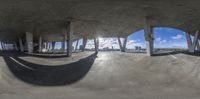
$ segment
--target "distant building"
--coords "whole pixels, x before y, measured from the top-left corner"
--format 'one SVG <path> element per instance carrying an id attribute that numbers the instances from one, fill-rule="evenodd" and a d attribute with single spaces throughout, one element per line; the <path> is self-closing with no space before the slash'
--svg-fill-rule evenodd
<path id="1" fill-rule="evenodd" d="M 135 46 L 135 51 L 141 51 L 142 49 L 142 47 L 140 46 Z"/>

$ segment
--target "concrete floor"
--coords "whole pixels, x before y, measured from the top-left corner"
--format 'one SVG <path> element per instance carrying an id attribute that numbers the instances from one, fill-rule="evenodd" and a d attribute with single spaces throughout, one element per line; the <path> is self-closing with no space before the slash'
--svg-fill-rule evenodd
<path id="1" fill-rule="evenodd" d="M 194 56 L 181 53 L 176 53 L 150 57 L 144 55 L 146 54 L 112 52 L 99 52 L 97 56 L 91 52 L 82 52 L 80 53 L 74 53 L 71 58 L 61 57 L 39 57 L 24 54 L 14 53 L 9 53 L 3 54 L 0 58 L 0 99 L 70 99 L 101 99 L 105 98 L 110 99 L 180 99 L 199 99 L 200 95 L 200 56 Z"/>

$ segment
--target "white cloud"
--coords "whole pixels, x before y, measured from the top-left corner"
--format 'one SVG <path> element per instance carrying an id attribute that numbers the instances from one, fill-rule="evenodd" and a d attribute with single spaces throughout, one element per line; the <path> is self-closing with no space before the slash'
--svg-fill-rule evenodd
<path id="1" fill-rule="evenodd" d="M 117 38 L 101 38 L 99 41 L 99 48 L 101 49 L 107 47 L 112 48 L 113 47 L 115 49 L 119 49 L 119 45 L 118 40 Z M 140 47 L 145 48 L 145 43 L 140 41 L 141 40 L 128 40 L 126 46 L 126 48 L 131 49 L 135 49 L 135 46 L 142 46 Z M 86 47 L 87 48 L 94 48 L 94 41 L 92 40 L 88 40 Z M 123 42 L 124 40 L 125 39 L 120 40 Z"/>
<path id="2" fill-rule="evenodd" d="M 154 40 L 158 41 L 161 41 L 161 38 L 159 37 Z"/>
<path id="3" fill-rule="evenodd" d="M 175 40 L 179 40 L 184 37 L 183 36 L 183 35 L 178 34 L 175 36 L 170 37 Z"/>
<path id="4" fill-rule="evenodd" d="M 166 40 L 162 40 L 161 43 L 166 43 L 167 41 Z"/>
<path id="5" fill-rule="evenodd" d="M 134 40 L 129 40 L 131 41 L 127 41 L 127 43 L 126 47 L 129 49 L 135 49 L 135 46 L 141 46 L 143 49 L 145 46 L 146 45 L 140 42 L 138 42 Z"/>
<path id="6" fill-rule="evenodd" d="M 159 44 L 162 44 L 167 42 L 167 41 L 159 37 L 154 40 Z"/>

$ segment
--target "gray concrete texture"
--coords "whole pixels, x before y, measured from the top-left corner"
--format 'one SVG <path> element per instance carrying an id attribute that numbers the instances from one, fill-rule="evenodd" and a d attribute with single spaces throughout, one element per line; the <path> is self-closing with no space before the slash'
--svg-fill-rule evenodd
<path id="1" fill-rule="evenodd" d="M 152 0 L 154 1 L 148 0 L 55 0 L 16 0 L 0 0 L 0 32 L 0 38 L 6 41 L 15 40 L 24 35 L 25 32 L 29 32 L 34 33 L 34 36 L 38 38 L 42 35 L 44 40 L 62 40 L 62 36 L 66 31 L 66 27 L 68 26 L 69 22 L 73 22 L 74 26 L 74 37 L 81 37 L 84 35 L 91 36 L 96 35 L 105 36 L 126 36 L 140 29 L 143 29 L 144 24 L 143 21 L 147 16 L 151 26 L 161 26 L 178 28 L 183 30 L 189 32 L 193 33 L 200 28 L 199 21 L 199 14 L 200 6 L 199 8 L 200 0 Z"/>
<path id="2" fill-rule="evenodd" d="M 100 52 L 96 55 L 91 52 L 83 52 L 79 53 L 75 53 L 70 57 L 42 57 L 39 55 L 34 56 L 32 55 L 12 53 L 4 53 L 0 58 L 1 67 L 0 68 L 0 99 L 39 99 L 81 99 L 129 99 L 199 99 L 200 88 L 199 67 L 200 58 L 197 56 L 189 55 L 182 53 L 176 53 L 159 56 L 151 57 L 144 55 L 146 54 L 111 52 Z M 81 63 L 81 67 L 79 68 L 74 67 L 74 68 L 67 64 L 71 64 L 72 66 L 77 62 Z M 70 84 L 69 82 L 62 79 L 67 78 L 73 80 Z M 67 77 L 78 77 L 78 79 L 74 80 Z M 47 69 L 47 71 L 40 73 L 43 69 Z M 39 77 L 38 74 L 34 74 L 34 72 L 42 74 Z M 80 77 L 79 74 L 84 75 Z M 84 71 L 88 72 L 80 73 Z M 60 74 L 66 74 L 61 76 Z M 58 69 L 58 73 L 56 69 Z M 45 77 L 41 76 L 44 75 Z M 49 81 L 54 80 L 51 82 Z"/>

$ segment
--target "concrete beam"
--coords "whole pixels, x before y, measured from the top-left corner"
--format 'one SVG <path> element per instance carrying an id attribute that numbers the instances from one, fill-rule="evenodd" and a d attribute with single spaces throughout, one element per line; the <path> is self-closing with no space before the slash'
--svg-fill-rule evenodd
<path id="1" fill-rule="evenodd" d="M 153 42 L 154 38 L 151 27 L 148 22 L 148 20 L 146 17 L 144 20 L 144 31 L 146 43 L 146 52 L 148 56 L 152 56 L 153 55 L 153 51 L 154 47 Z"/>
<path id="2" fill-rule="evenodd" d="M 29 32 L 26 32 L 26 37 L 27 47 L 28 53 L 32 53 L 33 51 L 33 34 Z"/>
<path id="3" fill-rule="evenodd" d="M 68 27 L 67 30 L 67 55 L 69 58 L 72 54 L 72 44 L 73 30 L 73 22 L 70 22 Z"/>

